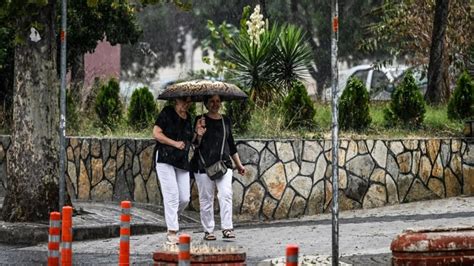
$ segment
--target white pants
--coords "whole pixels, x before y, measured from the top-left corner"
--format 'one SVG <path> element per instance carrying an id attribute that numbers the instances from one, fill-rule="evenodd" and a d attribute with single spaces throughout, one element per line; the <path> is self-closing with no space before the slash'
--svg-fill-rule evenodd
<path id="1" fill-rule="evenodd" d="M 156 163 L 156 170 L 160 183 L 161 190 L 163 197 L 163 201 L 166 225 L 168 230 L 177 231 L 179 230 L 178 215 L 182 213 L 190 201 L 190 182 L 189 171 L 180 169 L 165 163 Z"/>
<path id="2" fill-rule="evenodd" d="M 221 222 L 221 229 L 233 229 L 232 214 L 232 179 L 233 173 L 231 169 L 228 169 L 226 174 L 221 178 L 215 181 L 211 180 L 206 173 L 194 173 L 198 188 L 200 205 L 200 216 L 204 231 L 210 233 L 214 231 L 215 224 L 214 217 L 214 194 L 215 188 L 217 185 Z"/>

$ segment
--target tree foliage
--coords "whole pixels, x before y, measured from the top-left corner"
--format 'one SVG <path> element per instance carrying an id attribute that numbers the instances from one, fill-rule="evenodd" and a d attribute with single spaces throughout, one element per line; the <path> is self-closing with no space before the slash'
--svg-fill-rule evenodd
<path id="1" fill-rule="evenodd" d="M 76 0 L 69 2 L 68 9 L 68 47 L 67 45 L 68 58 L 73 59 L 88 52 L 93 52 L 96 47 L 98 42 L 105 39 L 113 45 L 133 43 L 137 41 L 142 32 L 136 21 L 136 11 L 128 0 L 103 0 L 93 3 L 89 0 Z M 69 60 L 69 64 L 75 61 Z"/>
<path id="2" fill-rule="evenodd" d="M 327 87 L 331 76 L 331 70 L 330 66 L 331 62 L 331 2 L 323 0 L 277 0 L 273 1 L 268 1 L 267 7 L 270 20 L 281 22 L 287 22 L 302 27 L 308 35 L 308 42 L 311 48 L 312 53 L 312 57 L 314 64 L 308 66 L 309 73 L 317 82 L 318 95 L 321 95 L 323 89 Z M 370 10 L 381 5 L 384 0 L 366 1 L 339 0 L 339 24 L 338 47 L 338 57 L 340 61 L 344 61 L 351 65 L 358 63 L 365 59 L 372 59 L 388 54 L 380 49 L 376 49 L 367 54 L 362 53 L 358 51 L 357 47 L 364 34 L 363 26 L 375 22 L 377 18 L 368 14 Z"/>
<path id="3" fill-rule="evenodd" d="M 413 65 L 428 65 L 429 59 L 429 53 L 433 28 L 434 0 L 410 1 L 412 0 L 387 0 L 381 7 L 372 10 L 372 16 L 381 18 L 378 22 L 371 24 L 367 27 L 367 38 L 365 38 L 361 48 L 367 51 L 372 51 L 381 49 L 385 50 L 394 56 L 409 55 L 409 62 Z M 443 78 L 444 86 L 447 87 L 454 83 L 454 79 L 466 65 L 469 59 L 468 52 L 468 47 L 473 44 L 474 39 L 472 38 L 474 14 L 471 10 L 471 6 L 469 1 L 459 0 L 450 1 L 444 51 L 446 56 L 444 64 L 449 67 L 447 72 L 443 73 Z"/>

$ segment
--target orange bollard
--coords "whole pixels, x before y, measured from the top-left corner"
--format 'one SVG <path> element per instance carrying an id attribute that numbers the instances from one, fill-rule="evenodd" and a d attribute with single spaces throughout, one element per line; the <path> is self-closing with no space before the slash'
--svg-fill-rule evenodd
<path id="1" fill-rule="evenodd" d="M 131 232 L 130 228 L 131 216 L 131 201 L 122 201 L 121 204 L 122 212 L 120 218 L 120 240 L 119 261 L 119 265 L 129 265 L 130 263 L 129 256 L 130 258 L 130 238 Z"/>
<path id="2" fill-rule="evenodd" d="M 59 254 L 60 246 L 61 238 L 60 240 L 61 224 L 61 214 L 58 212 L 51 212 L 50 215 L 50 223 L 48 239 L 48 266 L 59 266 Z"/>
<path id="3" fill-rule="evenodd" d="M 189 266 L 190 264 L 190 243 L 191 239 L 189 235 L 187 234 L 183 234 L 179 236 L 179 246 L 178 261 L 178 265 L 181 266 Z"/>
<path id="4" fill-rule="evenodd" d="M 73 208 L 70 206 L 64 206 L 62 210 L 62 234 L 61 257 L 61 265 L 64 266 L 68 266 L 72 265 L 72 242 L 73 238 L 72 227 L 72 216 Z"/>
<path id="5" fill-rule="evenodd" d="M 297 266 L 298 264 L 298 249 L 299 251 L 298 245 L 292 244 L 288 244 L 286 250 L 286 266 Z"/>

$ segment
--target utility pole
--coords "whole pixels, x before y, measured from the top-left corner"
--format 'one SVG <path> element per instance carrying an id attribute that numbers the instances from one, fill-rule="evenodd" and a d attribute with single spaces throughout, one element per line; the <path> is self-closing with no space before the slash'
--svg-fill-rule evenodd
<path id="1" fill-rule="evenodd" d="M 332 25 L 331 42 L 331 57 L 332 79 L 332 265 L 337 266 L 339 259 L 339 223 L 338 218 L 339 214 L 338 197 L 338 92 L 338 66 L 337 62 L 338 52 L 338 48 L 337 44 L 338 40 L 338 28 L 339 24 L 338 15 L 338 0 L 331 0 L 331 20 Z"/>
<path id="2" fill-rule="evenodd" d="M 59 169 L 60 173 L 59 180 L 59 210 L 61 213 L 63 207 L 65 203 L 65 166 L 66 158 L 65 160 L 66 152 L 65 142 L 66 120 L 66 43 L 67 21 L 67 0 L 62 0 L 61 25 L 60 39 L 61 43 L 60 64 L 61 84 L 60 93 L 60 159 L 59 163 L 60 163 Z"/>

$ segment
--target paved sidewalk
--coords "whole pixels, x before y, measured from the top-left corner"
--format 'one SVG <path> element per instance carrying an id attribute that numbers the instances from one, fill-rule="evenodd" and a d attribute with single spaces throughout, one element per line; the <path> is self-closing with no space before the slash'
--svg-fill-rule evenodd
<path id="1" fill-rule="evenodd" d="M 120 203 L 114 202 L 102 202 L 78 201 L 73 203 L 76 212 L 73 216 L 73 232 L 75 240 L 81 240 L 105 238 L 115 237 L 119 236 L 120 220 L 120 216 L 121 212 Z M 48 238 L 48 222 L 36 223 L 8 223 L 0 220 L 0 243 L 17 244 L 30 244 L 46 242 Z M 146 234 L 158 232 L 166 232 L 166 226 L 162 208 L 156 206 L 151 204 L 132 203 L 131 213 L 133 218 L 131 223 L 132 231 L 136 234 Z M 180 217 L 183 228 L 196 227 L 199 223 L 199 213 L 187 211 Z M 0 207 L 3 202 L 3 198 L 0 198 Z"/>
<path id="2" fill-rule="evenodd" d="M 407 228 L 474 227 L 474 197 L 456 197 L 452 198 L 396 205 L 373 209 L 340 212 L 339 250 L 342 262 L 358 265 L 390 265 L 390 244 L 393 238 Z M 233 242 L 224 242 L 217 231 L 218 240 L 209 244 L 216 245 L 231 245 L 239 247 L 247 253 L 248 265 L 255 265 L 266 259 L 284 256 L 286 244 L 295 243 L 300 246 L 300 254 L 317 256 L 318 261 L 330 262 L 331 248 L 331 213 L 314 216 L 308 216 L 296 219 L 267 222 L 236 223 L 237 239 Z M 131 249 L 132 263 L 139 265 L 152 264 L 152 253 L 163 245 L 165 237 L 162 213 L 152 206 L 135 204 L 132 210 L 132 226 Z M 79 241 L 73 242 L 74 264 L 118 264 L 118 254 L 119 238 L 111 236 L 106 239 Z M 117 204 L 84 202 L 75 204 L 90 213 L 73 217 L 75 227 L 89 232 L 89 237 L 97 236 L 94 228 L 100 226 L 107 228 L 118 227 L 117 217 L 120 211 Z M 0 264 L 17 260 L 25 264 L 46 261 L 47 243 L 40 243 L 13 247 L 9 246 L 7 251 L 0 246 Z M 190 234 L 194 243 L 200 242 L 203 234 L 198 223 L 196 213 L 188 213 L 181 223 L 186 226 L 183 231 Z M 133 225 L 147 228 L 152 225 L 157 232 L 152 234 L 136 235 Z M 22 227 L 21 223 L 15 227 L 17 231 Z M 5 222 L 0 222 L 0 228 L 4 226 Z M 0 238 L 4 235 L 0 231 Z"/>

